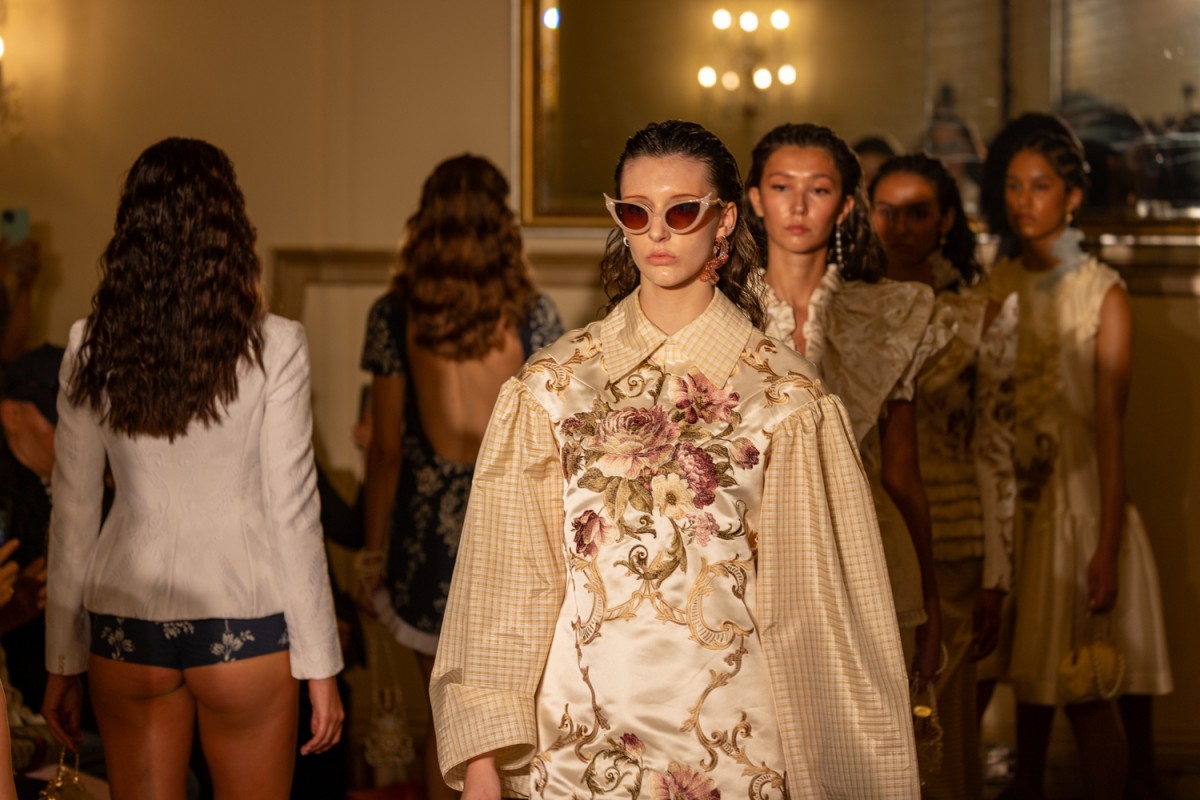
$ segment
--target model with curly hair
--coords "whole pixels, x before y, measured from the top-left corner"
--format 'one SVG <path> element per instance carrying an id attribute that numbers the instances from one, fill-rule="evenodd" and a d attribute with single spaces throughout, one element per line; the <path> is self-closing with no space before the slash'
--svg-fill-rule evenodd
<path id="1" fill-rule="evenodd" d="M 907 155 L 885 161 L 869 188 L 872 222 L 887 254 L 887 278 L 930 286 L 943 313 L 955 323 L 955 333 L 945 353 L 919 378 L 916 401 L 920 470 L 930 503 L 934 562 L 943 619 L 943 643 L 948 658 L 936 686 L 937 707 L 944 733 L 941 769 L 928 774 L 922 793 L 928 798 L 980 798 L 983 792 L 976 693 L 976 661 L 995 649 L 999 634 L 1001 605 L 1011 585 L 1012 511 L 1015 491 L 1011 448 L 1012 374 L 1015 345 L 1015 302 L 1002 309 L 977 291 L 984 274 L 975 256 L 976 240 L 969 226 L 955 179 L 940 161 L 924 155 Z"/>
<path id="2" fill-rule="evenodd" d="M 426 679 L 432 668 L 476 461 L 487 422 L 503 382 L 514 375 L 531 352 L 551 342 L 563 332 L 553 301 L 536 290 L 524 253 L 517 217 L 508 204 L 509 183 L 488 159 L 468 154 L 442 161 L 425 180 L 418 209 L 408 220 L 400 267 L 391 291 L 375 303 L 369 315 L 362 365 L 373 374 L 371 401 L 374 423 L 366 469 L 366 544 L 358 558 L 363 608 L 383 621 L 399 641 L 414 650 Z M 425 747 L 426 794 L 430 799 L 453 796 L 438 770 L 435 732 L 431 725 Z"/>
<path id="3" fill-rule="evenodd" d="M 61 742 L 78 748 L 83 674 L 86 670 L 114 798 L 182 796 L 196 726 L 218 797 L 288 797 L 295 755 L 298 680 L 306 679 L 313 707 L 312 736 L 300 753 L 323 752 L 339 740 L 343 714 L 334 679 L 342 665 L 320 524 L 312 448 L 307 346 L 301 325 L 264 312 L 254 235 L 231 162 L 221 150 L 203 141 L 171 137 L 144 150 L 126 176 L 113 235 L 101 259 L 101 278 L 89 317 L 74 324 L 62 365 L 49 554 L 46 657 L 49 676 L 42 713 Z M 117 487 L 111 511 L 100 523 L 106 462 Z"/>
<path id="4" fill-rule="evenodd" d="M 1018 247 L 1018 256 L 997 262 L 986 289 L 997 300 L 1016 294 L 1019 310 L 1015 403 L 1017 503 L 1016 621 L 1007 678 L 1016 694 L 1018 761 L 1013 797 L 1042 798 L 1046 754 L 1056 707 L 1063 704 L 1076 740 L 1086 798 L 1159 797 L 1154 770 L 1151 698 L 1173 690 L 1157 571 L 1144 523 L 1126 495 L 1123 431 L 1132 360 L 1132 315 L 1129 296 L 1118 273 L 1081 250 L 1083 234 L 1071 225 L 1088 185 L 1086 162 L 1079 141 L 1059 124 L 1022 118 L 1000 134 L 1008 145 L 992 153 L 1003 162 L 989 165 L 991 173 L 1003 172 L 1007 230 Z M 1074 648 L 1097 639 L 1113 643 L 1124 659 L 1124 672 L 1084 673 L 1096 691 L 1087 698 L 1062 693 L 1060 675 Z"/>
<path id="5" fill-rule="evenodd" d="M 886 570 L 870 498 L 844 408 L 821 388 L 812 365 L 756 328 L 759 317 L 757 249 L 741 214 L 741 184 L 735 160 L 718 137 L 693 122 L 669 121 L 649 125 L 627 139 L 606 204 L 616 224 L 601 267 L 612 302 L 604 318 L 570 333 L 533 356 L 501 392 L 479 459 L 431 686 L 442 768 L 466 800 L 600 796 L 718 798 L 849 797 L 916 798 L 917 786 L 906 683 L 893 610 L 885 593 Z"/>
<path id="6" fill-rule="evenodd" d="M 765 332 L 786 341 L 818 366 L 826 386 L 847 405 L 879 511 L 894 598 L 906 650 L 920 689 L 939 668 L 941 632 L 940 608 L 933 568 L 928 505 L 918 466 L 914 395 L 916 376 L 950 339 L 949 323 L 936 317 L 933 293 L 928 287 L 884 280 L 882 252 L 871 228 L 859 161 L 847 143 L 831 129 L 813 124 L 784 124 L 767 133 L 755 146 L 748 180 L 745 210 L 765 255 L 766 301 L 769 321 Z"/>

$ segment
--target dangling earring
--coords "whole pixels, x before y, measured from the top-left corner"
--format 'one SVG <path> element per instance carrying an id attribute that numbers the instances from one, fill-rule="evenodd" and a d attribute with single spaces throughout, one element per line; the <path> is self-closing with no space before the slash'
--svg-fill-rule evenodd
<path id="1" fill-rule="evenodd" d="M 1070 227 L 1073 223 L 1073 211 L 1068 210 L 1066 214 L 1066 226 Z"/>
<path id="2" fill-rule="evenodd" d="M 706 262 L 700 275 L 701 280 L 711 285 L 716 285 L 719 279 L 717 272 L 728 260 L 730 247 L 728 240 L 723 236 L 718 236 L 714 244 L 714 256 Z"/>
<path id="3" fill-rule="evenodd" d="M 940 253 L 945 247 L 947 239 L 947 235 L 945 233 L 941 233 L 939 237 L 938 249 Z"/>
<path id="4" fill-rule="evenodd" d="M 842 233 L 839 225 L 835 225 L 835 263 L 844 268 L 843 251 L 843 246 Z"/>
<path id="5" fill-rule="evenodd" d="M 630 248 L 630 241 L 626 235 L 624 238 L 623 236 L 623 243 L 626 248 Z"/>

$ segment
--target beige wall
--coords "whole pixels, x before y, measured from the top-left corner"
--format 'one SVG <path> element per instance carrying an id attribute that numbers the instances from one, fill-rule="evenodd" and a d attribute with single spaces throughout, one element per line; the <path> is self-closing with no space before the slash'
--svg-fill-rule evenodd
<path id="1" fill-rule="evenodd" d="M 425 175 L 444 156 L 470 149 L 508 166 L 510 150 L 510 6 L 503 0 L 440 0 L 434 4 L 380 0 L 208 0 L 202 3 L 119 0 L 97 3 L 70 0 L 6 0 L 4 81 L 16 85 L 22 119 L 17 137 L 0 140 L 0 206 L 27 205 L 48 260 L 40 295 L 38 335 L 62 341 L 71 320 L 86 313 L 95 281 L 95 263 L 111 229 L 121 178 L 141 149 L 165 135 L 205 137 L 228 151 L 237 166 L 264 257 L 278 245 L 388 245 L 397 240 Z"/>

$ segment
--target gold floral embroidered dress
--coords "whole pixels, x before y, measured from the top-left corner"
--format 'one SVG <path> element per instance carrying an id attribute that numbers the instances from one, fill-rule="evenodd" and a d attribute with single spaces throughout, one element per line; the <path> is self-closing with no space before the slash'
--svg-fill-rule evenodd
<path id="1" fill-rule="evenodd" d="M 544 798 L 916 798 L 917 786 L 904 668 L 871 501 L 845 411 L 837 399 L 823 393 L 810 364 L 756 330 L 719 291 L 705 313 L 669 338 L 647 321 L 632 294 L 608 318 L 567 335 L 535 356 L 501 394 L 479 461 L 432 684 L 441 763 L 450 785 L 461 785 L 467 759 L 496 750 L 505 793 Z"/>
<path id="2" fill-rule="evenodd" d="M 1086 569 L 1099 541 L 1100 490 L 1096 444 L 1095 353 L 1101 303 L 1108 290 L 1122 282 L 1116 271 L 1079 251 L 1080 234 L 1071 228 L 1056 243 L 1062 261 L 1050 272 L 1027 271 L 1019 259 L 1002 260 L 994 268 L 986 289 L 995 300 L 1016 292 L 1019 308 L 1015 401 L 1017 499 L 1015 519 L 1017 616 L 1009 674 L 1018 701 L 1052 706 L 1058 701 L 1057 680 L 1059 663 L 1072 645 L 1089 639 Z M 1109 635 L 1125 658 L 1125 690 L 1131 693 L 1161 695 L 1173 690 L 1157 572 L 1144 525 L 1135 507 L 1127 502 L 1118 566 L 1118 600 L 1110 616 Z"/>

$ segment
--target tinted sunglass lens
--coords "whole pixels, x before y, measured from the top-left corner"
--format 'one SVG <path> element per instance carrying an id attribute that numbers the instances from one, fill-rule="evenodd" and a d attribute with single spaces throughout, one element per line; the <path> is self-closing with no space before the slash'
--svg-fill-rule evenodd
<path id="1" fill-rule="evenodd" d="M 616 214 L 619 221 L 625 228 L 635 231 L 639 231 L 648 226 L 648 212 L 643 208 L 635 204 L 618 202 L 615 205 Z"/>
<path id="2" fill-rule="evenodd" d="M 664 217 L 667 226 L 677 231 L 686 229 L 696 221 L 701 209 L 701 203 L 697 201 L 688 201 L 673 205 L 666 210 Z"/>

